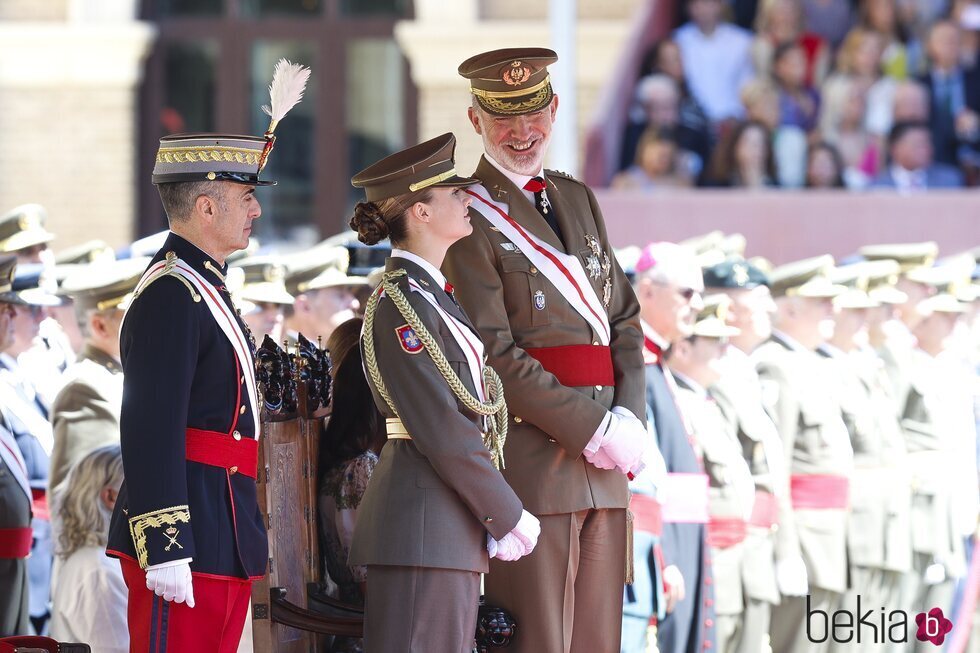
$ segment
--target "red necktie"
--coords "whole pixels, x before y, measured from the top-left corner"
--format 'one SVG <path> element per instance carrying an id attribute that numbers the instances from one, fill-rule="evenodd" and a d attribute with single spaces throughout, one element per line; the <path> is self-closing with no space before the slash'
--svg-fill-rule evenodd
<path id="1" fill-rule="evenodd" d="M 542 193 L 546 187 L 544 180 L 540 177 L 533 177 L 524 185 L 523 189 L 536 194 Z"/>

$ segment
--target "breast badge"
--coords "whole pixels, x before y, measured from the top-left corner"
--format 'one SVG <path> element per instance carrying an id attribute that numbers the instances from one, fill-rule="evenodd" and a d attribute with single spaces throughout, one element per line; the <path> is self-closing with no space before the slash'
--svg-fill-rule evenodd
<path id="1" fill-rule="evenodd" d="M 410 354 L 416 354 L 422 351 L 423 345 L 417 335 L 411 327 L 406 324 L 395 329 L 398 336 L 400 345 L 404 351 Z"/>
<path id="2" fill-rule="evenodd" d="M 538 310 L 543 310 L 546 306 L 546 300 L 543 291 L 538 290 L 533 293 L 533 301 L 534 307 Z"/>

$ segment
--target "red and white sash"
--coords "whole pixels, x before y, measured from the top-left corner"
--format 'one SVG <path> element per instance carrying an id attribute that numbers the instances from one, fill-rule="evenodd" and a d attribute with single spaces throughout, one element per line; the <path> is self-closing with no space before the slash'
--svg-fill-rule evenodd
<path id="1" fill-rule="evenodd" d="M 419 294 L 429 303 L 436 308 L 437 312 L 448 328 L 466 358 L 468 369 L 479 399 L 486 403 L 486 389 L 483 382 L 483 375 L 484 345 L 480 339 L 469 327 L 445 310 L 438 302 L 432 293 L 424 289 L 413 279 L 409 276 L 408 281 L 411 290 Z M 382 298 L 385 294 L 381 286 L 378 290 Z"/>
<path id="2" fill-rule="evenodd" d="M 610 341 L 610 325 L 605 309 L 590 281 L 588 275 L 577 257 L 559 251 L 533 234 L 522 226 L 507 213 L 507 205 L 495 202 L 483 185 L 474 185 L 465 189 L 477 202 L 477 209 L 490 208 L 481 212 L 493 226 L 514 243 L 530 261 L 559 291 L 569 303 L 591 326 L 604 346 L 608 346 Z"/>
<path id="3" fill-rule="evenodd" d="M 260 425 L 254 364 L 246 337 L 228 306 L 221 300 L 215 287 L 181 259 L 177 259 L 172 271 L 178 274 L 193 285 L 232 346 L 245 378 L 246 389 L 251 408 L 255 436 L 256 440 L 260 432 Z M 136 287 L 136 294 L 142 291 L 149 279 L 166 267 L 166 261 L 160 261 L 146 270 Z"/>
<path id="4" fill-rule="evenodd" d="M 0 457 L 13 475 L 29 500 L 32 500 L 32 492 L 28 476 L 25 462 L 15 438 L 7 429 L 0 426 Z"/>

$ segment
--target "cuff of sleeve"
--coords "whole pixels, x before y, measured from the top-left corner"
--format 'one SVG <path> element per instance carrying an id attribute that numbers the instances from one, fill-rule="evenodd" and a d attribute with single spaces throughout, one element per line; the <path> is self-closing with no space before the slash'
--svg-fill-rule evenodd
<path id="1" fill-rule="evenodd" d="M 145 570 L 150 564 L 150 548 L 154 549 L 154 558 L 167 558 L 169 553 L 180 555 L 180 551 L 191 551 L 192 547 L 188 536 L 190 528 L 178 528 L 179 524 L 189 524 L 190 520 L 188 505 L 183 505 L 158 510 L 142 514 L 129 519 L 129 527 L 139 565 Z M 154 537 L 152 543 L 147 543 L 150 535 Z"/>
<path id="2" fill-rule="evenodd" d="M 584 451 L 586 453 L 593 454 L 598 451 L 608 430 L 611 420 L 611 414 L 607 412 L 590 440 L 586 445 Z"/>
<path id="3" fill-rule="evenodd" d="M 498 545 L 497 541 L 488 533 L 487 536 L 487 548 L 490 559 L 496 556 Z"/>
<path id="4" fill-rule="evenodd" d="M 160 569 L 177 566 L 184 564 L 189 564 L 194 559 L 187 557 L 189 558 L 184 558 L 156 564 L 150 565 L 145 568 L 145 571 L 149 571 L 153 570 Z"/>

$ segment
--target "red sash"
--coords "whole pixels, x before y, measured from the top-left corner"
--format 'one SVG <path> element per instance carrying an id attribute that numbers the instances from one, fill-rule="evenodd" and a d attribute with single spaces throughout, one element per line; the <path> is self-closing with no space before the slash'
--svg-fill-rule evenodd
<path id="1" fill-rule="evenodd" d="M 231 474 L 240 473 L 254 479 L 257 475 L 258 441 L 253 438 L 242 438 L 238 440 L 228 434 L 198 429 L 188 428 L 186 432 L 186 459 L 192 461 L 208 465 L 227 469 Z"/>
<path id="2" fill-rule="evenodd" d="M 562 346 L 525 349 L 526 353 L 539 362 L 545 370 L 554 375 L 562 385 L 569 387 L 580 387 L 593 385 L 614 386 L 615 382 L 610 347 L 598 345 L 568 345 Z"/>
<path id="3" fill-rule="evenodd" d="M 761 490 L 757 490 L 755 494 L 755 499 L 751 516 L 749 520 L 750 525 L 767 529 L 771 529 L 772 526 L 778 524 L 778 504 L 775 497 L 772 493 Z"/>
<path id="4" fill-rule="evenodd" d="M 633 520 L 634 528 L 658 536 L 662 535 L 663 529 L 662 507 L 658 501 L 652 497 L 641 494 L 632 494 L 630 500 L 629 507 L 630 511 L 633 515 Z"/>
<path id="5" fill-rule="evenodd" d="M 721 518 L 711 517 L 707 526 L 707 541 L 710 546 L 717 548 L 727 548 L 744 541 L 747 533 L 747 525 L 744 520 L 737 518 Z"/>
<path id="6" fill-rule="evenodd" d="M 790 486 L 792 505 L 794 509 L 847 509 L 849 504 L 849 479 L 845 477 L 829 475 L 792 475 Z"/>
<path id="7" fill-rule="evenodd" d="M 31 527 L 23 527 L 21 528 L 12 528 L 0 529 L 0 559 L 19 559 L 26 558 L 30 554 L 33 538 L 33 532 Z"/>

